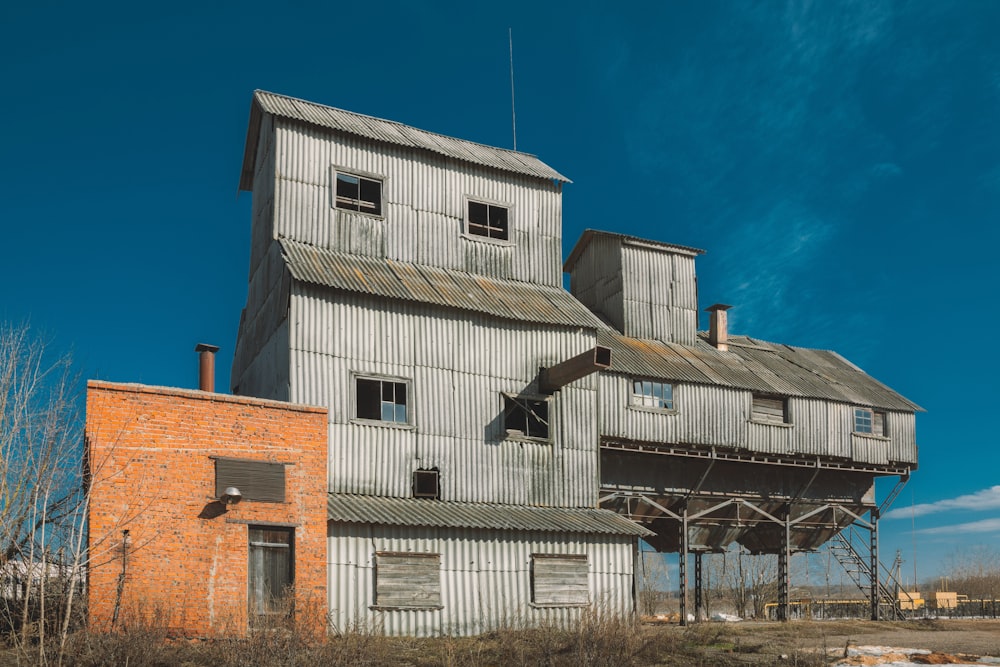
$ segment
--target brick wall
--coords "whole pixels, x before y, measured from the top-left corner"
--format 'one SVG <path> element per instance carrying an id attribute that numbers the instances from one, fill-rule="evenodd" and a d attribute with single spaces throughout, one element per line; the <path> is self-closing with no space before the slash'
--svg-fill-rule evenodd
<path id="1" fill-rule="evenodd" d="M 245 634 L 248 624 L 248 528 L 253 525 L 294 526 L 295 620 L 314 628 L 322 627 L 326 606 L 326 499 L 327 417 L 325 409 L 205 392 L 92 381 L 88 383 L 86 429 L 89 470 L 92 488 L 89 512 L 89 616 L 92 629 L 109 629 L 117 602 L 120 625 L 151 621 L 179 635 Z M 285 503 L 242 501 L 225 509 L 215 496 L 215 455 L 289 464 L 285 466 Z M 120 596 L 118 590 L 124 559 L 125 574 Z"/>

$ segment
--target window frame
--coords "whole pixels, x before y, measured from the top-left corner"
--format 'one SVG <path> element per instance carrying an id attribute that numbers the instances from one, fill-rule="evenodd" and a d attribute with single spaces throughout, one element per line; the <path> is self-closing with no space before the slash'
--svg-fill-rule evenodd
<path id="1" fill-rule="evenodd" d="M 509 246 L 515 245 L 512 239 L 512 221 L 514 217 L 514 206 L 507 202 L 466 195 L 463 199 L 463 230 L 462 235 L 465 239 Z M 503 208 L 506 212 L 506 226 L 505 237 L 501 238 L 477 233 L 472 231 L 472 224 L 470 220 L 470 208 L 472 204 L 479 204 L 487 207 L 487 216 L 489 220 L 489 208 Z"/>
<path id="2" fill-rule="evenodd" d="M 378 219 L 385 219 L 385 187 L 387 179 L 381 175 L 336 165 L 331 165 L 331 206 L 335 209 L 363 215 Z M 357 203 L 358 208 L 340 205 L 340 196 L 338 192 L 339 175 L 358 179 L 358 197 L 351 200 Z M 365 181 L 378 184 L 379 191 L 378 211 L 365 210 L 361 208 L 361 181 Z"/>
<path id="3" fill-rule="evenodd" d="M 753 423 L 774 426 L 783 426 L 787 427 L 792 425 L 789 403 L 788 397 L 778 395 L 762 393 L 753 393 L 751 397 L 751 402 L 750 421 Z M 782 413 L 780 421 L 768 418 L 766 411 L 763 417 L 755 409 L 755 404 L 758 400 L 767 401 L 780 401 Z"/>
<path id="4" fill-rule="evenodd" d="M 550 396 L 501 392 L 501 416 L 504 439 L 521 440 L 535 442 L 552 442 L 553 436 L 552 422 L 553 418 L 553 403 Z M 532 409 L 522 403 L 526 401 L 535 404 L 545 404 L 545 414 L 544 418 L 534 413 L 535 420 L 545 425 L 545 436 L 533 435 L 518 429 L 509 428 L 507 424 L 508 405 L 512 404 L 520 407 L 522 411 L 528 412 Z M 526 426 L 530 426 L 530 416 L 526 422 Z"/>
<path id="5" fill-rule="evenodd" d="M 587 554 L 541 553 L 532 553 L 530 573 L 530 606 L 538 608 L 586 607 L 591 605 L 590 574 L 589 558 Z M 539 583 L 542 573 L 552 577 L 554 573 L 545 572 L 546 568 L 538 568 L 539 564 L 555 565 L 557 561 L 562 561 L 567 570 L 572 566 L 578 569 L 582 564 L 582 569 L 578 571 L 563 572 L 563 576 L 579 577 L 581 581 L 559 581 L 551 583 L 545 582 L 540 588 Z M 559 600 L 560 594 L 564 597 L 572 597 L 575 593 L 578 599 L 574 600 Z M 574 585 L 578 590 L 573 590 Z"/>
<path id="6" fill-rule="evenodd" d="M 248 524 L 247 529 L 247 597 L 248 623 L 251 628 L 259 626 L 270 627 L 268 623 L 259 623 L 264 619 L 285 613 L 294 612 L 295 558 L 295 527 L 283 525 L 270 525 Z M 259 589 L 265 584 L 268 573 L 266 565 L 261 561 L 259 568 L 255 562 L 255 554 L 263 559 L 267 551 L 280 552 L 287 548 L 287 582 L 283 586 L 279 594 L 262 598 L 259 594 Z M 268 542 L 264 540 L 263 533 L 284 533 L 287 537 L 287 542 Z M 262 535 L 258 541 L 254 540 L 254 532 L 258 532 Z"/>
<path id="7" fill-rule="evenodd" d="M 369 609 L 390 611 L 397 610 L 439 610 L 444 608 L 441 581 L 442 562 L 440 552 L 410 552 L 376 551 L 373 556 L 373 574 L 372 589 L 373 603 Z M 425 602 L 417 601 L 418 591 L 411 592 L 409 601 L 397 591 L 394 597 L 389 597 L 389 591 L 380 592 L 380 580 L 396 581 L 402 578 L 419 586 L 419 579 L 422 577 L 428 580 L 424 584 L 432 584 L 431 566 L 427 565 L 427 571 L 407 572 L 400 572 L 406 565 L 405 560 L 434 560 L 436 581 L 428 592 L 430 599 Z M 392 574 L 380 574 L 387 568 Z M 417 564 L 411 564 L 412 568 Z"/>
<path id="8" fill-rule="evenodd" d="M 629 378 L 629 388 L 628 407 L 635 409 L 660 413 L 677 414 L 677 393 L 678 383 L 664 379 L 634 376 Z M 650 405 L 645 404 L 645 399 L 656 399 L 655 386 L 663 388 L 669 387 L 669 407 Z M 636 385 L 648 383 L 651 385 L 650 394 L 636 393 Z M 660 402 L 664 401 L 661 390 Z"/>
<path id="9" fill-rule="evenodd" d="M 861 436 L 888 439 L 889 435 L 888 415 L 886 411 L 864 406 L 852 406 L 852 433 Z M 859 419 L 863 420 L 860 424 L 865 426 L 864 421 L 867 422 L 867 430 L 859 427 L 859 423 Z M 867 417 L 864 417 L 862 413 L 867 413 Z M 882 428 L 877 429 L 878 425 Z"/>
<path id="10" fill-rule="evenodd" d="M 351 422 L 399 428 L 414 428 L 414 419 L 412 381 L 407 378 L 366 373 L 354 372 L 351 379 L 352 384 L 351 405 Z M 361 405 L 359 387 L 360 381 L 376 382 L 380 383 L 379 392 L 379 413 L 382 414 L 383 392 L 382 384 L 391 383 L 405 386 L 405 402 L 401 404 L 405 411 L 405 421 L 389 420 L 380 418 L 364 417 L 359 415 Z M 394 401 L 392 405 L 400 405 Z"/>

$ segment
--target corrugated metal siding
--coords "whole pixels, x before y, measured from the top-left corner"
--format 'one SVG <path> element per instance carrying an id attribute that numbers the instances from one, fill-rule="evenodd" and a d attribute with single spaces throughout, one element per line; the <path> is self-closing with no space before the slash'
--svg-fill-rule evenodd
<path id="1" fill-rule="evenodd" d="M 411 150 L 394 146 L 378 145 L 353 137 L 335 135 L 326 130 L 279 121 L 275 130 L 277 162 L 272 165 L 277 179 L 275 235 L 337 251 L 427 265 L 504 279 L 531 281 L 552 286 L 561 286 L 561 192 L 550 183 L 512 174 L 500 174 L 487 168 L 453 162 L 433 156 L 415 160 Z M 383 217 L 374 217 L 333 207 L 333 167 L 370 174 L 383 181 Z M 466 197 L 499 202 L 509 207 L 510 243 L 502 244 L 463 235 Z"/>
<path id="2" fill-rule="evenodd" d="M 439 467 L 443 500 L 533 504 L 569 507 L 592 507 L 597 501 L 596 423 L 593 418 L 597 387 L 597 374 L 580 379 L 558 392 L 550 401 L 551 442 L 507 439 L 503 426 L 501 392 L 531 392 L 540 366 L 551 366 L 596 345 L 593 333 L 512 322 L 500 326 L 494 318 L 407 302 L 343 293 L 333 303 L 324 288 L 297 283 L 292 296 L 291 389 L 292 401 L 328 406 L 330 422 L 330 491 L 345 493 L 369 493 L 400 497 L 411 496 L 411 472 L 417 468 Z M 411 425 L 406 428 L 352 421 L 355 373 L 404 378 L 410 382 Z"/>
<path id="3" fill-rule="evenodd" d="M 287 239 L 281 239 L 280 244 L 292 276 L 304 282 L 359 293 L 468 310 L 511 320 L 596 328 L 603 325 L 592 313 L 561 288 L 484 278 L 457 271 L 337 253 Z"/>
<path id="4" fill-rule="evenodd" d="M 254 136 L 261 124 L 262 112 L 373 141 L 423 151 L 450 159 L 541 179 L 569 182 L 566 178 L 542 162 L 534 155 L 483 145 L 414 128 L 397 122 L 381 119 L 294 98 L 258 90 L 254 94 L 241 188 L 250 190 L 254 184 L 247 176 L 247 164 L 253 164 L 255 155 L 249 147 L 255 145 Z"/>
<path id="5" fill-rule="evenodd" d="M 674 445 L 720 446 L 739 449 L 754 453 L 847 459 L 857 462 L 884 465 L 891 463 L 917 463 L 913 412 L 888 412 L 888 437 L 878 438 L 853 434 L 853 405 L 815 399 L 791 398 L 788 402 L 789 424 L 764 424 L 750 421 L 753 392 L 720 386 L 680 383 L 674 389 L 675 412 L 658 411 L 630 406 L 631 380 L 627 376 L 605 373 L 600 379 L 599 402 L 602 437 Z"/>
<path id="6" fill-rule="evenodd" d="M 545 624 L 567 627 L 578 622 L 582 614 L 597 608 L 606 613 L 628 614 L 632 609 L 631 588 L 633 565 L 632 538 L 556 533 L 530 533 L 440 528 L 417 528 L 330 523 L 328 541 L 330 614 L 334 629 L 342 631 L 357 628 L 373 629 L 389 635 L 411 635 L 420 636 L 477 634 L 502 627 L 520 627 Z M 443 610 L 373 611 L 374 551 L 441 553 L 441 584 Z M 592 607 L 535 608 L 531 604 L 530 567 L 532 553 L 583 554 L 588 557 L 589 579 Z"/>
<path id="7" fill-rule="evenodd" d="M 660 248 L 643 245 L 623 244 L 620 252 L 622 256 L 623 304 L 625 313 L 623 331 L 627 335 L 639 338 L 655 339 L 687 345 L 694 343 L 697 326 L 697 293 L 693 258 L 686 255 L 677 255 Z"/>

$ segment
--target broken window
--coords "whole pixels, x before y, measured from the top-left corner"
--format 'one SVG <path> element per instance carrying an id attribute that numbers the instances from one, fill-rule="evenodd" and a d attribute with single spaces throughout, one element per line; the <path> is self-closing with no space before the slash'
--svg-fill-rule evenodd
<path id="1" fill-rule="evenodd" d="M 531 573 L 532 593 L 532 603 L 541 606 L 581 606 L 589 604 L 589 571 L 587 555 L 545 554 L 532 554 L 532 569 Z"/>
<path id="2" fill-rule="evenodd" d="M 382 215 L 382 181 L 342 172 L 336 172 L 336 187 L 335 204 L 337 208 L 378 215 Z"/>
<path id="3" fill-rule="evenodd" d="M 508 207 L 468 200 L 467 205 L 467 233 L 494 239 L 509 240 L 508 219 Z"/>
<path id="4" fill-rule="evenodd" d="M 673 385 L 669 383 L 642 379 L 635 379 L 631 382 L 633 386 L 631 404 L 637 406 L 670 410 L 674 409 Z"/>
<path id="5" fill-rule="evenodd" d="M 884 412 L 875 411 L 865 408 L 854 408 L 854 432 L 864 434 L 868 434 L 882 436 L 886 436 L 886 416 Z"/>
<path id="6" fill-rule="evenodd" d="M 379 608 L 402 609 L 441 609 L 440 554 L 434 553 L 421 553 L 377 552 L 375 556 L 375 606 Z"/>
<path id="7" fill-rule="evenodd" d="M 787 400 L 781 397 L 773 397 L 755 394 L 752 396 L 751 421 L 770 423 L 788 423 Z"/>
<path id="8" fill-rule="evenodd" d="M 262 461 L 217 457 L 215 461 L 216 478 L 215 483 L 215 497 L 221 498 L 227 488 L 234 487 L 239 489 L 243 501 L 285 502 L 285 464 Z"/>
<path id="9" fill-rule="evenodd" d="M 356 407 L 356 418 L 399 423 L 408 423 L 407 406 L 407 383 L 403 381 L 363 378 L 357 378 Z"/>
<path id="10" fill-rule="evenodd" d="M 439 471 L 436 469 L 419 469 L 413 472 L 413 497 L 418 498 L 440 499 L 439 476 Z"/>
<path id="11" fill-rule="evenodd" d="M 248 529 L 249 545 L 248 579 L 248 601 L 251 626 L 258 625 L 267 625 L 265 617 L 270 615 L 285 614 L 291 611 L 290 605 L 291 589 L 294 580 L 293 565 L 293 528 L 252 526 Z"/>
<path id="12" fill-rule="evenodd" d="M 504 394 L 504 427 L 509 435 L 520 435 L 532 438 L 549 439 L 548 402 L 545 400 L 533 399 Z"/>

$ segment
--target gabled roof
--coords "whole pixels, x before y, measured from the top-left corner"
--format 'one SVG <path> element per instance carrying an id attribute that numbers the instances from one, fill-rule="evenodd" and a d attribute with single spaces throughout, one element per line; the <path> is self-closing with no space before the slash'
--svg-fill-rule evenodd
<path id="1" fill-rule="evenodd" d="M 429 499 L 397 498 L 341 494 L 328 494 L 328 519 L 332 521 L 365 524 L 503 530 L 589 534 L 607 534 L 645 537 L 655 533 L 609 510 L 589 508 L 567 508 L 438 501 Z"/>
<path id="2" fill-rule="evenodd" d="M 240 181 L 240 190 L 252 190 L 256 148 L 262 114 L 270 114 L 382 143 L 422 150 L 452 159 L 522 175 L 569 183 L 567 178 L 556 171 L 531 154 L 480 144 L 414 128 L 397 122 L 373 117 L 257 89 L 254 94 L 251 110 Z"/>
<path id="3" fill-rule="evenodd" d="M 561 287 L 548 287 L 524 282 L 495 279 L 459 271 L 385 259 L 341 253 L 284 238 L 278 240 L 286 264 L 295 280 L 352 292 L 461 309 L 512 320 L 597 329 L 605 326 L 594 314 Z"/>
<path id="4" fill-rule="evenodd" d="M 570 254 L 564 263 L 563 272 L 571 272 L 579 258 L 593 239 L 597 237 L 603 237 L 619 240 L 622 244 L 670 252 L 694 257 L 705 254 L 704 250 L 686 246 L 656 241 L 612 232 L 590 229 L 586 229 L 578 240 Z"/>
<path id="5" fill-rule="evenodd" d="M 686 382 L 729 387 L 768 394 L 820 399 L 900 411 L 923 411 L 920 407 L 868 375 L 835 352 L 770 343 L 743 336 L 729 336 L 727 352 L 721 352 L 707 342 L 707 335 L 701 331 L 694 347 L 658 341 L 632 338 L 605 329 L 598 332 L 598 343 L 612 348 L 612 372 Z"/>

